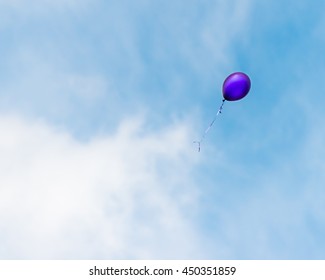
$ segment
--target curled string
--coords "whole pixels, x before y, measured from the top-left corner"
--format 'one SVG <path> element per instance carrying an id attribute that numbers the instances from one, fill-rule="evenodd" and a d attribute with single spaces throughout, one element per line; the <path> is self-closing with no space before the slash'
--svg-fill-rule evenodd
<path id="1" fill-rule="evenodd" d="M 206 135 L 209 131 L 213 125 L 218 115 L 222 113 L 223 106 L 225 101 L 225 98 L 224 100 L 223 98 L 222 103 L 219 108 L 214 118 L 203 134 L 200 140 L 198 141 L 193 141 L 193 143 L 197 143 L 198 145 L 198 152 L 200 152 L 201 147 L 201 143 L 202 143 Z"/>

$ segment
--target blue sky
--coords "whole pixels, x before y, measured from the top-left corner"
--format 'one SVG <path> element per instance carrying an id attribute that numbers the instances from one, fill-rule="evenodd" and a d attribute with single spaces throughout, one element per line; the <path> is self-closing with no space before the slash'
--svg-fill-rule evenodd
<path id="1" fill-rule="evenodd" d="M 325 145 L 324 107 L 325 43 L 324 1 L 268 1 L 247 0 L 219 1 L 106 1 L 98 0 L 18 1 L 0 0 L 0 129 L 0 259 L 324 259 L 325 245 Z M 199 138 L 213 117 L 221 102 L 221 86 L 226 76 L 235 71 L 247 72 L 253 85 L 248 96 L 239 102 L 226 102 L 223 111 L 210 131 L 199 154 L 191 141 Z"/>

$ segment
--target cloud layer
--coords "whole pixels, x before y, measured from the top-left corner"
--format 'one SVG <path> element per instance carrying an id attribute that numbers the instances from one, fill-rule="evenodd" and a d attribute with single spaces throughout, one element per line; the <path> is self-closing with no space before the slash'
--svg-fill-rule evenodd
<path id="1" fill-rule="evenodd" d="M 196 161 L 192 153 L 188 154 L 189 146 L 188 138 L 189 132 L 187 125 L 183 123 L 174 124 L 152 133 L 145 132 L 139 119 L 128 120 L 122 123 L 115 135 L 98 137 L 87 143 L 81 143 L 74 139 L 67 133 L 49 127 L 44 123 L 31 122 L 14 117 L 2 117 L 0 121 L 1 131 L 6 131 L 0 142 L 0 174 L 1 180 L 0 197 L 1 245 L 0 258 L 34 258 L 38 259 L 51 258 L 109 258 L 186 258 L 198 251 L 196 240 L 196 231 L 190 223 L 191 216 L 194 216 L 195 190 L 189 175 Z"/>

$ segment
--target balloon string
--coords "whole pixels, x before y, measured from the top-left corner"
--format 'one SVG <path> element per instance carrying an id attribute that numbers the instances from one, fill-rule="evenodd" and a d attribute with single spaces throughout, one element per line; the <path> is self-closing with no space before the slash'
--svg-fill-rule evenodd
<path id="1" fill-rule="evenodd" d="M 218 115 L 222 113 L 223 106 L 225 101 L 225 98 L 224 100 L 223 98 L 222 103 L 219 108 L 214 118 L 203 134 L 200 140 L 198 141 L 193 141 L 193 143 L 197 143 L 198 145 L 198 152 L 200 152 L 201 148 L 201 144 L 203 141 L 206 135 L 209 131 L 213 125 Z"/>

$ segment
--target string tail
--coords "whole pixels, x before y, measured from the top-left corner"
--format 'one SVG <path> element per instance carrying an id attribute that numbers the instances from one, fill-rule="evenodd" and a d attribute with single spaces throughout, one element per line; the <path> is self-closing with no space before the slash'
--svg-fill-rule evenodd
<path id="1" fill-rule="evenodd" d="M 204 132 L 201 138 L 201 140 L 197 141 L 193 141 L 193 143 L 197 143 L 198 145 L 198 152 L 200 152 L 201 148 L 201 144 L 203 141 L 205 137 L 213 125 L 218 115 L 222 113 L 223 108 L 225 100 L 226 99 L 223 99 L 221 104 L 216 114 L 215 115 L 214 119 L 212 120 L 210 124 Z"/>
<path id="2" fill-rule="evenodd" d="M 200 152 L 201 146 L 201 141 L 193 141 L 193 143 L 196 143 L 198 147 L 198 152 Z"/>

